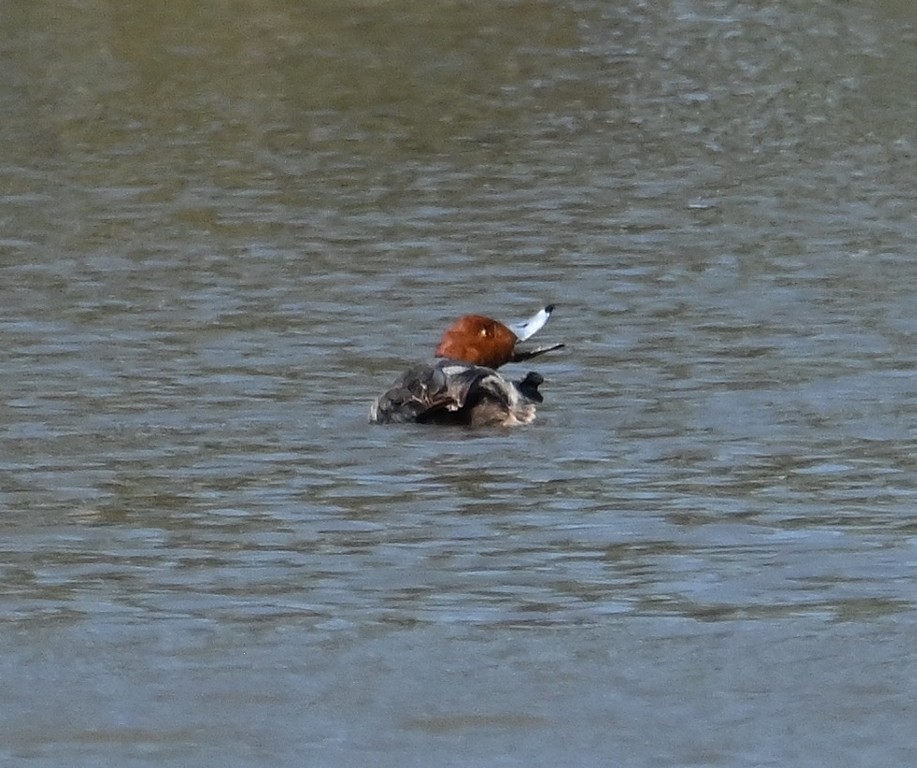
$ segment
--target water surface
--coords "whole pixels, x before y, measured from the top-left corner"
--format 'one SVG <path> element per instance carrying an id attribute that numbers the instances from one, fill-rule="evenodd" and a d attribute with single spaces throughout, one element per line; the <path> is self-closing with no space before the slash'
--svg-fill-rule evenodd
<path id="1" fill-rule="evenodd" d="M 0 756 L 12 765 L 635 766 L 904 766 L 917 748 L 915 362 L 915 48 L 917 15 L 909 3 L 756 2 L 372 3 L 207 2 L 139 8 L 101 2 L 11 4 L 1 29 L 0 128 L 0 522 L 3 526 L 0 659 L 6 704 L 0 717 Z M 448 321 L 469 310 L 515 321 L 550 301 L 559 308 L 541 337 L 569 347 L 539 362 L 546 401 L 535 424 L 511 432 L 369 426 L 368 402 L 410 362 L 427 357 Z"/>

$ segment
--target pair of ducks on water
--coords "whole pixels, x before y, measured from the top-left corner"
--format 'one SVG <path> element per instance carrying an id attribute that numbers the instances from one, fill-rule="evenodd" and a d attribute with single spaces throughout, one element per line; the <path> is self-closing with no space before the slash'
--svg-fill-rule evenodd
<path id="1" fill-rule="evenodd" d="M 416 423 L 513 426 L 532 422 L 535 417 L 535 406 L 543 400 L 538 388 L 544 378 L 533 371 L 517 382 L 506 379 L 496 369 L 509 362 L 520 362 L 562 347 L 562 343 L 525 350 L 516 345 L 528 339 L 544 326 L 555 307 L 549 304 L 523 323 L 508 325 L 481 315 L 465 315 L 452 324 L 444 333 L 435 353 L 437 361 L 413 366 L 371 404 L 370 423 Z"/>

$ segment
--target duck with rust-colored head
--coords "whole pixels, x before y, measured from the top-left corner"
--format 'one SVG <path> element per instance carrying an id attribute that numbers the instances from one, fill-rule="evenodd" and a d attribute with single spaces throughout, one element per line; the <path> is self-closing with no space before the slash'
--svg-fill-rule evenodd
<path id="1" fill-rule="evenodd" d="M 370 423 L 417 423 L 513 426 L 532 422 L 535 417 L 535 406 L 543 400 L 538 388 L 544 377 L 531 371 L 520 381 L 508 380 L 496 370 L 509 362 L 520 362 L 565 346 L 556 344 L 526 350 L 518 347 L 518 343 L 528 339 L 544 326 L 555 307 L 549 304 L 523 323 L 508 325 L 481 315 L 465 315 L 453 323 L 444 333 L 435 353 L 437 361 L 413 366 L 400 377 L 391 388 L 373 401 L 370 411 Z"/>

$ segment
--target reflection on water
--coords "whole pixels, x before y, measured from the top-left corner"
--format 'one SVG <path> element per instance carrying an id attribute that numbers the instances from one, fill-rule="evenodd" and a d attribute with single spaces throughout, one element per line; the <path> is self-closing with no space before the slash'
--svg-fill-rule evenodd
<path id="1" fill-rule="evenodd" d="M 915 499 L 914 276 L 914 12 L 908 4 L 777 3 L 454 3 L 212 3 L 136 8 L 106 3 L 15 5 L 3 29 L 0 285 L 0 502 L 4 511 L 1 756 L 33 765 L 357 765 L 564 765 L 905 765 L 914 748 Z M 509 432 L 369 427 L 368 403 L 408 362 L 428 356 L 445 324 L 470 309 L 514 321 L 551 300 L 559 306 L 543 340 L 568 342 L 566 352 L 538 361 L 546 401 L 534 426 Z"/>

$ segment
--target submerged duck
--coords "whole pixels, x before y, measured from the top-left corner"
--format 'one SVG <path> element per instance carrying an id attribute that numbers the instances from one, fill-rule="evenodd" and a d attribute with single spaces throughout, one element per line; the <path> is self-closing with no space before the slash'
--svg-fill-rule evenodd
<path id="1" fill-rule="evenodd" d="M 544 326 L 554 310 L 554 305 L 548 305 L 524 322 L 508 325 L 482 315 L 465 315 L 452 324 L 444 333 L 435 353 L 437 361 L 413 366 L 371 404 L 370 423 L 418 423 L 513 426 L 532 422 L 535 417 L 535 404 L 543 401 L 538 389 L 544 378 L 531 371 L 520 381 L 509 381 L 496 370 L 507 362 L 519 362 L 565 346 L 556 344 L 526 350 L 518 348 L 517 344 L 528 339 Z"/>

